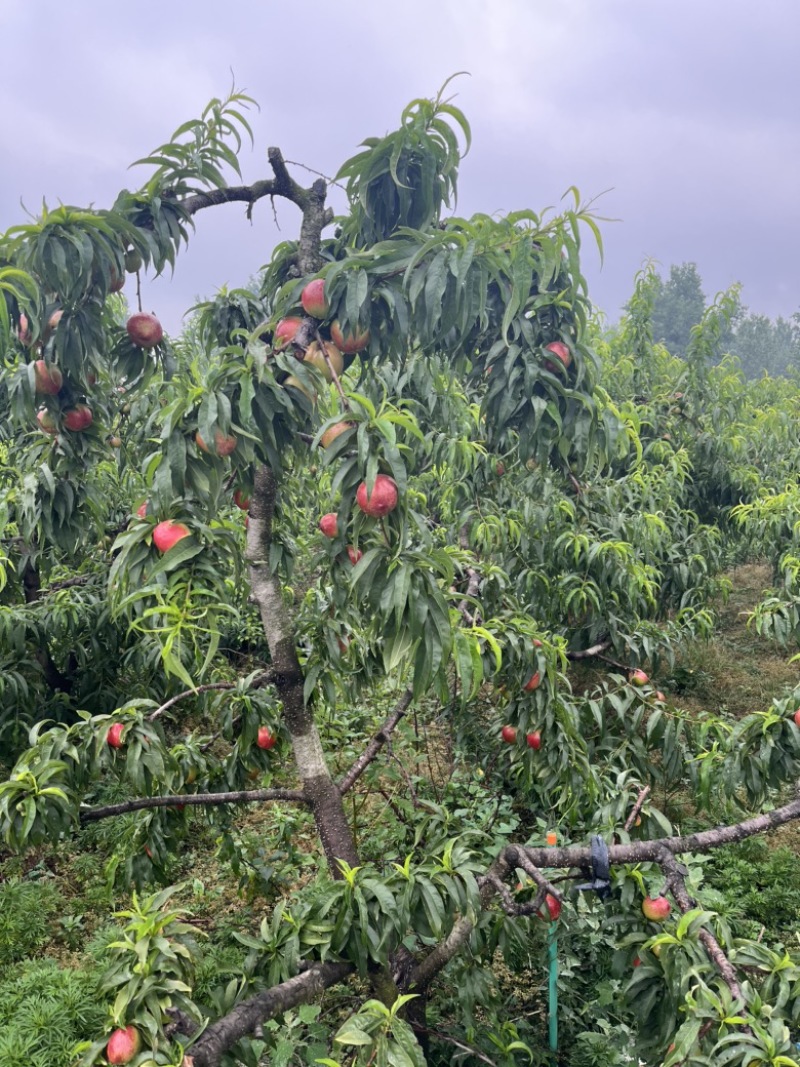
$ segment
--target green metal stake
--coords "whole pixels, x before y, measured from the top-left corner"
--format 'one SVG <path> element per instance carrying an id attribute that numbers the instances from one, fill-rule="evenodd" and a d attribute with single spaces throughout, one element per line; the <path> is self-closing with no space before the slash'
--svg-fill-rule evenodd
<path id="1" fill-rule="evenodd" d="M 558 1035 L 558 994 L 557 989 L 558 969 L 557 946 L 557 919 L 551 919 L 548 931 L 549 984 L 548 1020 L 550 1057 L 552 1067 L 557 1067 Z M 555 846 L 558 838 L 554 832 L 548 832 L 546 839 L 548 846 Z"/>
<path id="2" fill-rule="evenodd" d="M 549 1045 L 551 1052 L 551 1063 L 555 1066 L 557 1062 L 558 1038 L 558 1020 L 557 1016 L 558 1002 L 557 984 L 558 970 L 557 947 L 557 937 L 556 924 L 558 920 L 552 920 L 548 933 L 549 967 Z"/>

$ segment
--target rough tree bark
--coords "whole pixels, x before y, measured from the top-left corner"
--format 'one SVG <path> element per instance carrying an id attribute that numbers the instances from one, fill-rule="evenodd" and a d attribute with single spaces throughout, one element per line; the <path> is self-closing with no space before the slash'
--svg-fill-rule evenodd
<path id="1" fill-rule="evenodd" d="M 349 964 L 330 963 L 315 965 L 305 972 L 238 1005 L 233 1011 L 207 1028 L 198 1042 L 190 1050 L 184 1058 L 184 1067 L 217 1067 L 226 1051 L 232 1047 L 242 1036 L 251 1032 L 259 1025 L 294 1006 L 311 1001 L 320 995 L 325 989 L 346 977 L 353 969 Z"/>
<path id="2" fill-rule="evenodd" d="M 304 701 L 304 678 L 297 655 L 294 631 L 282 598 L 279 580 L 270 570 L 268 562 L 272 520 L 277 494 L 277 484 L 273 471 L 263 466 L 256 471 L 254 489 L 251 498 L 246 556 L 250 569 L 252 595 L 260 610 L 264 631 L 269 645 L 276 687 L 283 703 L 284 718 L 291 737 L 298 772 L 305 796 L 309 802 L 332 875 L 339 877 L 336 860 L 343 860 L 352 866 L 358 864 L 358 854 L 339 791 L 328 768 L 312 712 Z"/>
<path id="3" fill-rule="evenodd" d="M 282 599 L 279 580 L 271 572 L 268 564 L 272 522 L 279 487 L 273 471 L 263 466 L 256 470 L 250 506 L 246 557 L 249 567 L 252 596 L 259 609 L 272 661 L 272 680 L 282 700 L 285 722 L 290 734 L 303 795 L 311 807 L 327 861 L 333 877 L 339 877 L 338 859 L 356 866 L 358 857 L 350 826 L 344 811 L 341 795 L 330 774 L 312 713 L 305 703 L 303 672 L 297 656 L 294 629 Z M 188 216 L 208 207 L 237 201 L 247 203 L 249 215 L 254 203 L 262 198 L 280 196 L 292 202 L 300 209 L 302 218 L 296 263 L 299 276 L 315 273 L 321 265 L 320 246 L 322 230 L 333 220 L 333 212 L 325 206 L 327 188 L 324 180 L 317 179 L 309 189 L 304 188 L 291 177 L 279 148 L 270 147 L 267 156 L 275 178 L 259 181 L 249 186 L 237 186 L 196 194 L 183 202 L 182 207 Z"/>

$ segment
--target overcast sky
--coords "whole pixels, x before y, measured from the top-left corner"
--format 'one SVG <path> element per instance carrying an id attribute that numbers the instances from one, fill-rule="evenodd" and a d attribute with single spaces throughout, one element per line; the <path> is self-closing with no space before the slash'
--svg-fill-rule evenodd
<path id="1" fill-rule="evenodd" d="M 43 201 L 108 207 L 119 189 L 143 184 L 147 171 L 127 165 L 167 139 L 174 129 L 234 83 L 257 99 L 262 110 L 251 115 L 256 143 L 240 156 L 246 182 L 269 176 L 266 147 L 278 144 L 286 157 L 331 175 L 364 137 L 393 130 L 406 103 L 418 96 L 433 96 L 450 73 L 469 71 L 451 87 L 473 126 L 474 144 L 461 169 L 458 214 L 556 206 L 571 184 L 588 200 L 599 195 L 597 213 L 619 221 L 602 223 L 606 259 L 602 270 L 587 238 L 585 268 L 593 301 L 613 321 L 632 290 L 634 276 L 648 258 L 667 276 L 670 264 L 696 261 L 707 297 L 739 280 L 749 310 L 775 317 L 800 310 L 800 92 L 800 3 L 795 0 L 412 0 L 305 0 L 294 2 L 142 0 L 127 5 L 88 0 L 0 0 L 0 144 L 0 230 L 26 220 L 22 206 L 36 214 Z M 145 282 L 145 305 L 176 332 L 183 311 L 199 296 L 210 296 L 221 285 L 242 286 L 267 260 L 275 242 L 296 236 L 296 213 L 287 207 L 279 213 L 279 233 L 266 200 L 256 207 L 252 226 L 239 204 L 200 213 L 193 243 L 179 258 L 174 276 Z"/>

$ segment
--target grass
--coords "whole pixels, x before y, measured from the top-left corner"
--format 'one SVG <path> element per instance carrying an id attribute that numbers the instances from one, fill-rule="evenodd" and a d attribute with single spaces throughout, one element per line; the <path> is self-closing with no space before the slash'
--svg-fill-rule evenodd
<path id="1" fill-rule="evenodd" d="M 769 706 L 773 698 L 782 696 L 800 684 L 800 663 L 790 663 L 791 653 L 777 647 L 775 643 L 759 636 L 746 624 L 749 615 L 771 584 L 771 569 L 765 563 L 751 563 L 736 567 L 730 574 L 733 587 L 727 602 L 714 604 L 719 620 L 715 637 L 706 644 L 696 643 L 680 657 L 674 671 L 659 686 L 687 711 L 726 711 L 737 718 Z"/>
<path id="2" fill-rule="evenodd" d="M 674 667 L 664 664 L 651 678 L 652 685 L 664 692 L 669 701 L 690 714 L 727 713 L 739 719 L 752 711 L 767 708 L 774 698 L 783 696 L 800 684 L 800 663 L 790 663 L 792 652 L 780 648 L 771 640 L 761 637 L 748 627 L 748 617 L 771 585 L 771 569 L 766 563 L 749 563 L 736 567 L 728 573 L 733 588 L 727 599 L 711 605 L 718 619 L 715 635 L 707 642 L 695 642 L 678 654 Z M 570 665 L 569 676 L 575 691 L 588 691 L 603 680 L 605 669 L 599 664 Z"/>

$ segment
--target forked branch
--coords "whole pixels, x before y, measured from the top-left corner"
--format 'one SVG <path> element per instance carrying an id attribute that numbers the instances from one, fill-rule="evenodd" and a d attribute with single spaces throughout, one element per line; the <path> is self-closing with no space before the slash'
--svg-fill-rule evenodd
<path id="1" fill-rule="evenodd" d="M 650 861 L 659 864 L 665 872 L 671 890 L 682 912 L 693 907 L 675 862 L 675 855 L 690 852 L 703 852 L 759 834 L 800 818 L 800 798 L 771 812 L 728 826 L 684 836 L 608 846 L 609 862 L 613 865 L 632 864 Z M 509 871 L 517 867 L 523 868 L 539 886 L 535 904 L 540 903 L 546 890 L 560 901 L 562 895 L 542 873 L 543 869 L 591 869 L 592 855 L 589 847 L 546 847 L 536 848 L 508 845 L 500 854 L 485 876 L 479 880 L 482 906 L 486 906 Z M 432 950 L 411 972 L 408 988 L 423 993 L 436 976 L 458 952 L 471 935 L 475 924 L 463 918 L 455 924 L 449 936 Z M 709 933 L 702 940 L 708 954 L 735 996 L 741 995 L 735 972 L 713 935 Z M 516 914 L 524 914 L 529 910 L 524 904 L 513 907 Z M 509 898 L 501 894 L 504 905 L 508 910 Z"/>
<path id="2" fill-rule="evenodd" d="M 355 969 L 348 962 L 315 963 L 296 976 L 243 1002 L 228 1015 L 211 1024 L 189 1049 L 184 1061 L 186 1067 L 218 1067 L 225 1053 L 242 1037 L 287 1008 L 314 1000 L 325 989 L 351 975 Z M 576 869 L 592 863 L 589 848 L 532 848 L 510 845 L 503 849 L 485 875 L 478 880 L 481 910 L 488 907 L 493 897 L 499 897 L 505 911 L 519 915 L 539 912 L 546 891 L 560 898 L 558 891 L 541 870 L 559 868 Z M 707 851 L 719 844 L 739 840 L 800 817 L 800 799 L 766 815 L 698 834 L 609 847 L 609 858 L 613 864 L 632 863 L 650 860 L 659 864 L 664 871 L 670 891 L 683 913 L 694 907 L 674 856 L 683 852 Z M 424 994 L 434 979 L 464 946 L 473 932 L 474 924 L 466 917 L 455 922 L 447 937 L 416 964 L 408 952 L 399 984 L 401 989 Z M 699 935 L 708 953 L 737 999 L 741 993 L 736 973 L 712 933 L 704 931 Z M 533 902 L 517 905 L 504 882 L 516 867 L 523 867 L 539 887 Z"/>
<path id="3" fill-rule="evenodd" d="M 305 215 L 310 214 L 321 230 L 333 221 L 334 215 L 333 210 L 324 207 L 326 184 L 322 179 L 316 180 L 309 190 L 304 188 L 292 178 L 288 171 L 280 149 L 271 146 L 266 153 L 275 178 L 259 180 L 250 185 L 231 186 L 197 193 L 183 201 L 182 208 L 188 216 L 206 208 L 232 202 L 242 202 L 248 205 L 248 219 L 251 215 L 253 206 L 257 201 L 266 197 L 280 196 L 294 203 Z"/>

